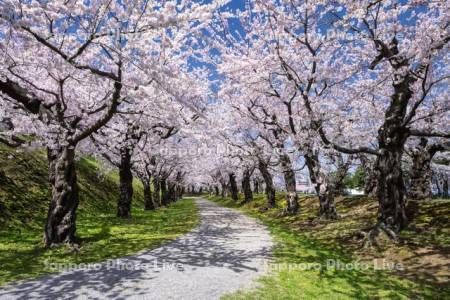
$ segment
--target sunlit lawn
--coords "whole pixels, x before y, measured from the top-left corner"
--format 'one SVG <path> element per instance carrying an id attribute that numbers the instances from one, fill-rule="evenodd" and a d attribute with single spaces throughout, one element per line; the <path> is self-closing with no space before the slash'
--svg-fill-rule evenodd
<path id="1" fill-rule="evenodd" d="M 52 263 L 79 263 L 98 262 L 135 253 L 141 250 L 154 248 L 180 235 L 188 232 L 195 227 L 198 221 L 197 209 L 192 199 L 184 199 L 173 204 L 168 208 L 161 208 L 155 211 L 145 211 L 141 209 L 133 209 L 132 218 L 127 220 L 117 218 L 114 213 L 80 212 L 78 219 L 77 234 L 81 241 L 80 249 L 75 251 L 65 247 L 46 249 L 42 246 L 43 231 L 38 222 L 27 228 L 11 231 L 5 229 L 0 232 L 0 284 L 17 280 L 35 277 L 52 271 L 45 268 L 45 262 Z"/>
<path id="2" fill-rule="evenodd" d="M 344 267 L 336 268 L 327 266 L 330 259 L 343 264 L 354 263 L 352 264 L 363 263 L 349 251 L 344 251 L 344 247 L 339 247 L 334 240 L 324 241 L 320 238 L 315 239 L 313 234 L 302 231 L 297 219 L 306 216 L 290 217 L 278 217 L 276 210 L 263 213 L 258 208 L 264 205 L 263 195 L 258 195 L 253 203 L 241 207 L 235 202 L 228 199 L 224 200 L 214 197 L 209 198 L 225 206 L 238 208 L 250 215 L 261 220 L 269 229 L 276 243 L 270 268 L 269 275 L 262 277 L 257 283 L 257 288 L 236 293 L 226 296 L 225 299 L 333 299 L 448 299 L 450 288 L 439 288 L 423 283 L 410 280 L 394 274 L 390 271 L 382 270 L 375 270 L 372 263 L 361 264 L 360 268 L 351 270 Z"/>

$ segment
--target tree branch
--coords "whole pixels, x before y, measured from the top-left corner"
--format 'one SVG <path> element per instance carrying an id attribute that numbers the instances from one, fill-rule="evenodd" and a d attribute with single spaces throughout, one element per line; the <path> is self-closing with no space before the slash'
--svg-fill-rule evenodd
<path id="1" fill-rule="evenodd" d="M 423 131 L 412 129 L 409 130 L 410 135 L 414 136 L 423 137 L 435 137 L 450 138 L 450 132 L 445 132 L 431 131 L 425 132 L 427 131 Z"/>

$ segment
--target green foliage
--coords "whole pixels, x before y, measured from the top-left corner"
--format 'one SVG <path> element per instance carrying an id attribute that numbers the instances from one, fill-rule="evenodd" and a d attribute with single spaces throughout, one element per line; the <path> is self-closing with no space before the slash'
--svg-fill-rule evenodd
<path id="1" fill-rule="evenodd" d="M 348 174 L 344 180 L 344 184 L 346 188 L 361 189 L 365 188 L 364 187 L 365 181 L 365 174 L 363 168 L 359 165 L 353 174 Z"/>
<path id="2" fill-rule="evenodd" d="M 45 249 L 42 242 L 44 222 L 50 195 L 47 179 L 47 166 L 44 152 L 18 152 L 9 148 L 0 146 L 0 285 L 16 280 L 32 278 L 52 271 L 45 268 L 45 262 L 52 263 L 81 263 L 98 262 L 138 252 L 145 249 L 150 249 L 189 231 L 197 225 L 198 221 L 197 209 L 193 200 L 183 200 L 175 203 L 166 208 L 161 208 L 155 211 L 143 211 L 142 184 L 135 182 L 135 194 L 131 219 L 120 219 L 115 216 L 116 200 L 118 196 L 118 177 L 116 173 L 104 171 L 99 161 L 84 156 L 77 163 L 78 181 L 80 188 L 80 202 L 77 225 L 77 235 L 81 241 L 79 249 L 75 251 L 66 246 L 50 249 Z"/>

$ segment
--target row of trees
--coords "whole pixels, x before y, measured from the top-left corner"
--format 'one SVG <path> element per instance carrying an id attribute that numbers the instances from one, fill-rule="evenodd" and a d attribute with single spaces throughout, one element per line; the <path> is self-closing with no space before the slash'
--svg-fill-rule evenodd
<path id="1" fill-rule="evenodd" d="M 228 115 L 216 124 L 223 142 L 241 150 L 238 155 L 231 153 L 227 163 L 221 162 L 217 167 L 221 172 L 212 170 L 211 178 L 223 187 L 227 181 L 233 194 L 236 169 L 240 165 L 243 180 L 247 177 L 249 170 L 258 169 L 265 180 L 268 176 L 265 167 L 277 166 L 283 177 L 286 191 L 287 213 L 296 213 L 299 208 L 296 192 L 295 172 L 306 167 L 320 202 L 319 218 L 333 219 L 338 217 L 334 201 L 351 166 L 357 162 L 365 173 L 366 192 L 374 194 L 379 204 L 378 220 L 368 238 L 372 242 L 381 231 L 393 238 L 407 225 L 405 170 L 408 166 L 411 190 L 410 199 L 421 199 L 430 197 L 432 159 L 449 149 L 449 57 L 450 25 L 447 14 L 448 3 L 441 1 L 426 2 L 422 1 L 265 1 L 246 1 L 245 7 L 232 13 L 232 21 L 227 14 L 217 13 L 208 29 L 215 38 L 209 40 L 211 47 L 221 55 L 209 55 L 209 63 L 214 64 L 221 74 L 218 98 Z M 273 203 L 271 179 L 267 179 L 268 207 Z"/>
<path id="2" fill-rule="evenodd" d="M 97 155 L 119 169 L 120 178 L 120 193 L 117 216 L 129 217 L 131 212 L 132 186 L 133 175 L 137 174 L 145 185 L 147 209 L 153 207 L 149 191 L 151 177 L 154 182 L 156 203 L 162 190 L 162 203 L 166 204 L 180 195 L 185 170 L 182 166 L 182 158 L 161 155 L 160 150 L 165 145 L 180 145 L 180 141 L 173 136 L 195 119 L 194 112 L 202 106 L 208 94 L 200 80 L 205 81 L 202 68 L 190 69 L 188 62 L 196 46 L 191 37 L 201 33 L 212 12 L 221 5 L 220 0 L 204 6 L 190 1 L 101 1 L 25 1 L 2 1 L 0 9 L 0 117 L 11 120 L 11 130 L 2 133 L 2 140 L 9 145 L 21 145 L 20 135 L 32 135 L 34 142 L 46 148 L 49 166 L 49 180 L 53 191 L 47 216 L 44 241 L 47 246 L 76 241 L 76 212 L 79 200 L 75 162 L 77 151 Z"/>
<path id="3" fill-rule="evenodd" d="M 38 143 L 47 148 L 52 196 L 45 233 L 46 245 L 74 241 L 78 193 L 74 163 L 77 150 L 98 156 L 120 171 L 119 217 L 130 217 L 133 178 L 137 177 L 144 183 L 147 208 L 151 209 L 161 195 L 179 195 L 183 188 L 198 191 L 209 187 L 212 192 L 237 199 L 240 185 L 246 202 L 252 201 L 252 187 L 259 191 L 264 186 L 268 210 L 275 205 L 275 188 L 281 181 L 286 191 L 286 214 L 296 214 L 300 209 L 296 189 L 298 172 L 307 172 L 320 202 L 318 215 L 322 220 L 339 218 L 333 198 L 342 191 L 347 176 L 357 165 L 364 174 L 364 190 L 379 201 L 378 220 L 368 237 L 372 240 L 382 231 L 394 238 L 407 224 L 405 177 L 410 181 L 410 199 L 420 199 L 430 197 L 431 173 L 439 171 L 434 162 L 445 162 L 450 138 L 448 97 L 450 25 L 445 1 L 362 1 L 252 0 L 237 8 L 223 0 L 201 5 L 195 1 L 102 1 L 51 3 L 39 1 L 22 2 L 10 0 L 0 7 L 1 56 L 0 73 L 1 117 L 10 119 L 14 129 L 2 134 L 0 141 L 13 145 L 22 143 L 16 134 L 33 135 Z M 439 174 L 448 174 L 447 167 L 440 165 Z M 162 203 L 167 203 L 172 196 L 163 196 Z"/>

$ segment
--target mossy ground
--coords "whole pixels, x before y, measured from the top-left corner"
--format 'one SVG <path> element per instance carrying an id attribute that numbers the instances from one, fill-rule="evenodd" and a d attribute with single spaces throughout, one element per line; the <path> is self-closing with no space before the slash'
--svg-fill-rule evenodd
<path id="1" fill-rule="evenodd" d="M 47 180 L 47 166 L 44 151 L 18 151 L 5 147 L 0 147 L 0 285 L 17 280 L 32 278 L 53 271 L 46 268 L 46 263 L 81 263 L 98 262 L 139 252 L 141 250 L 157 247 L 163 243 L 189 231 L 198 223 L 197 209 L 193 200 L 185 199 L 172 204 L 167 208 L 160 208 L 155 211 L 143 211 L 142 185 L 138 182 L 134 183 L 135 189 L 131 219 L 120 219 L 116 217 L 115 210 L 118 191 L 118 177 L 116 173 L 104 171 L 99 162 L 91 158 L 83 157 L 77 163 L 78 181 L 80 188 L 80 203 L 78 212 L 77 235 L 81 241 L 78 249 L 64 247 L 45 249 L 42 242 L 44 221 L 50 197 L 50 192 Z"/>
<path id="2" fill-rule="evenodd" d="M 450 200 L 432 200 L 421 203 L 418 207 L 413 225 L 402 233 L 399 244 L 381 243 L 379 249 L 369 249 L 362 247 L 360 233 L 370 228 L 375 222 L 377 207 L 376 200 L 365 197 L 342 197 L 336 200 L 341 219 L 334 221 L 318 221 L 316 216 L 318 208 L 317 199 L 313 196 L 300 195 L 301 212 L 294 216 L 283 215 L 284 200 L 281 194 L 277 194 L 277 207 L 265 212 L 261 210 L 265 203 L 265 195 L 259 194 L 252 203 L 243 206 L 229 199 L 209 198 L 223 205 L 236 208 L 262 221 L 268 226 L 277 244 L 269 275 L 260 279 L 258 288 L 229 295 L 225 299 L 449 299 L 450 292 L 448 272 L 449 226 Z M 329 259 L 346 264 L 361 265 L 357 269 L 349 270 L 344 267 L 337 268 L 330 266 Z M 430 252 L 420 252 L 420 249 L 431 249 Z M 399 271 L 398 263 L 405 269 Z"/>

